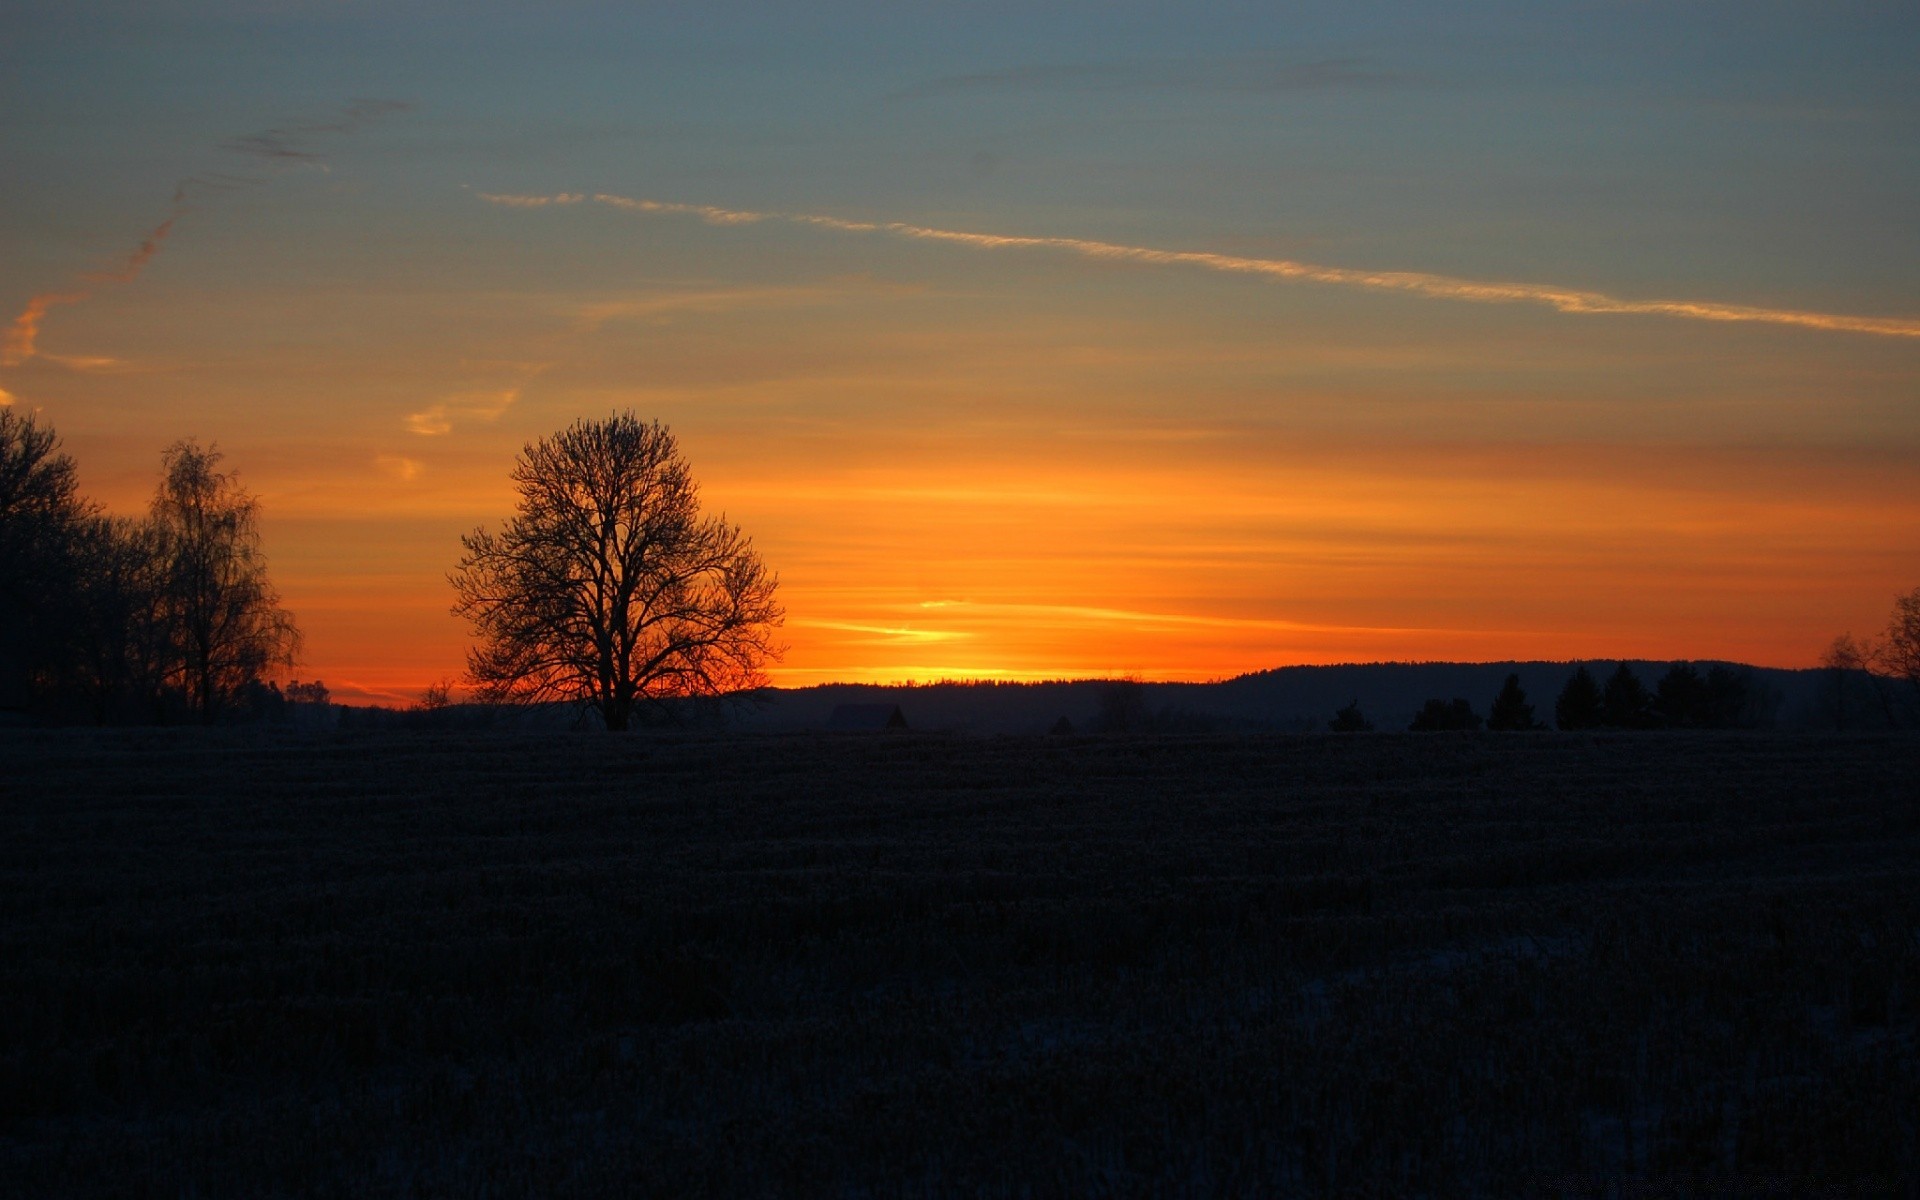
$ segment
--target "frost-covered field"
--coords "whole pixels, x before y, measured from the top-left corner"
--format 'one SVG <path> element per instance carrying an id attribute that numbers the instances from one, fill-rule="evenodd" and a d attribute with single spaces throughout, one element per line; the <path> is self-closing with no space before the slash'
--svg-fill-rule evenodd
<path id="1" fill-rule="evenodd" d="M 155 730 L 0 734 L 0 1190 L 28 1195 L 1035 1194 L 1640 1194 L 1622 1180 L 1661 1179 L 1687 1192 L 1906 1194 L 1920 1167 L 1920 742 L 1913 738 L 1513 735 L 957 739 L 926 736 L 681 740 L 595 735 L 288 735 Z"/>

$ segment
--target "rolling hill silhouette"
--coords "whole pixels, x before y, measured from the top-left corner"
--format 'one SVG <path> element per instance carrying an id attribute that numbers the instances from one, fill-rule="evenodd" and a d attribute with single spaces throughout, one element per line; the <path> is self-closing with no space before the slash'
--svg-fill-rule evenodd
<path id="1" fill-rule="evenodd" d="M 1483 716 L 1508 675 L 1515 673 L 1540 719 L 1551 722 L 1555 697 L 1580 662 L 1508 662 L 1488 663 L 1385 663 L 1281 667 L 1209 683 L 1139 683 L 1139 702 L 1148 718 L 1142 727 L 1169 732 L 1218 730 L 1301 732 L 1324 730 L 1334 711 L 1353 701 L 1380 730 L 1404 730 L 1427 699 L 1463 697 Z M 1029 683 L 957 682 L 911 685 L 835 684 L 768 691 L 769 703 L 741 718 L 743 728 L 772 732 L 826 728 L 835 707 L 849 704 L 898 704 L 914 730 L 994 734 L 1043 733 L 1065 716 L 1079 731 L 1101 731 L 1104 700 L 1117 681 L 1094 679 Z M 1747 674 L 1752 701 L 1751 723 L 1764 727 L 1809 727 L 1822 723 L 1822 688 L 1830 685 L 1825 672 L 1697 662 L 1699 670 L 1722 664 Z M 1650 689 L 1672 664 L 1665 660 L 1582 660 L 1597 677 L 1603 678 L 1625 661 Z"/>

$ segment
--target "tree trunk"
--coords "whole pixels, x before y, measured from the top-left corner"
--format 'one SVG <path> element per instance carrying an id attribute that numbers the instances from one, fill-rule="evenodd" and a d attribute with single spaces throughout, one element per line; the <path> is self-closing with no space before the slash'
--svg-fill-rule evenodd
<path id="1" fill-rule="evenodd" d="M 202 724 L 209 725 L 214 723 L 213 675 L 209 658 L 204 660 L 199 672 L 199 696 Z"/>

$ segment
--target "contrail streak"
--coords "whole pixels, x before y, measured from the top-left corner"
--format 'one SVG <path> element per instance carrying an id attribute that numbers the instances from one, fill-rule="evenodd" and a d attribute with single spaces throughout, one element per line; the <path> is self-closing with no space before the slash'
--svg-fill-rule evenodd
<path id="1" fill-rule="evenodd" d="M 315 135 L 352 133 L 369 122 L 413 107 L 408 102 L 374 99 L 356 99 L 332 120 L 299 123 L 229 140 L 223 148 L 269 164 L 281 161 L 324 166 L 324 156 L 303 146 L 301 139 Z M 157 255 L 179 219 L 192 209 L 191 194 L 196 190 L 223 192 L 261 184 L 265 179 L 216 173 L 188 177 L 177 182 L 172 197 L 170 215 L 143 238 L 137 248 L 116 267 L 88 272 L 79 277 L 89 284 L 124 284 L 132 282 Z M 16 367 L 37 356 L 38 333 L 49 309 L 55 306 L 76 304 L 91 298 L 91 290 L 56 291 L 32 295 L 0 341 L 0 367 Z"/>
<path id="2" fill-rule="evenodd" d="M 848 233 L 876 234 L 993 249 L 1036 249 L 1065 251 L 1092 259 L 1187 267 L 1466 302 L 1537 304 L 1565 313 L 1643 315 L 1716 322 L 1758 323 L 1897 338 L 1920 338 L 1920 319 L 1862 316 L 1684 300 L 1637 300 L 1550 284 L 1481 281 L 1419 272 L 1363 270 L 1289 260 L 1161 249 L 1066 237 L 996 235 L 941 229 L 900 222 L 862 222 L 812 214 L 745 211 L 631 198 L 610 194 L 561 193 L 547 196 L 479 193 L 481 200 L 516 209 L 574 205 L 586 200 L 633 212 L 694 216 L 715 226 L 777 221 Z"/>
<path id="3" fill-rule="evenodd" d="M 82 277 L 91 281 L 121 283 L 127 283 L 135 279 L 158 252 L 182 213 L 184 207 L 176 201 L 176 211 L 151 231 L 119 267 L 113 270 L 93 272 Z"/>
<path id="4" fill-rule="evenodd" d="M 90 297 L 90 291 L 40 293 L 30 297 L 22 312 L 17 316 L 0 345 L 0 366 L 15 367 L 36 356 L 38 333 L 48 310 L 57 305 L 80 303 Z M 184 209 L 177 199 L 174 213 L 148 233 L 137 248 L 118 267 L 86 273 L 82 278 L 91 283 L 128 283 L 134 280 L 158 252 Z"/>

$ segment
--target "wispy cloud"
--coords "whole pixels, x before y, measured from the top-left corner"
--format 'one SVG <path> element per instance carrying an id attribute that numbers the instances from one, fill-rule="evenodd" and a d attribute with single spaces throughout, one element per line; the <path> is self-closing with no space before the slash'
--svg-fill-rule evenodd
<path id="1" fill-rule="evenodd" d="M 318 135 L 351 133 L 377 118 L 410 109 L 412 104 L 397 100 L 354 99 L 338 115 L 324 120 L 297 122 L 228 140 L 222 147 L 264 164 L 294 162 L 323 166 L 323 155 L 309 146 L 305 139 Z M 264 177 L 213 173 L 189 176 L 177 181 L 170 202 L 172 212 L 142 238 L 136 248 L 115 265 L 83 273 L 80 279 L 89 284 L 127 284 L 133 282 L 160 251 L 180 218 L 193 208 L 194 195 L 201 192 L 222 192 L 264 184 Z M 55 306 L 76 304 L 91 298 L 91 290 L 44 291 L 31 297 L 0 343 L 0 366 L 17 367 L 38 355 L 38 336 L 48 310 Z"/>
<path id="2" fill-rule="evenodd" d="M 37 339 L 47 311 L 57 305 L 77 303 L 87 298 L 87 292 L 39 293 L 30 298 L 22 311 L 11 324 L 0 348 L 0 366 L 12 367 L 20 365 L 34 357 L 37 352 Z"/>
<path id="3" fill-rule="evenodd" d="M 374 464 L 383 474 L 401 482 L 411 482 L 418 478 L 424 469 L 424 465 L 418 460 L 399 455 L 387 454 L 377 454 L 374 458 Z"/>
<path id="4" fill-rule="evenodd" d="M 55 364 L 69 370 L 85 374 L 116 375 L 150 374 L 169 370 L 169 366 L 147 362 L 133 361 L 112 356 L 94 355 L 66 355 L 41 352 L 34 356 L 43 361 Z"/>
<path id="5" fill-rule="evenodd" d="M 1107 622 L 1141 626 L 1168 626 L 1325 633 L 1416 633 L 1433 631 L 1423 628 L 1305 623 L 1273 619 L 1221 617 L 1193 614 L 1160 613 L 1090 606 L 976 602 L 960 600 L 921 601 L 919 608 L 956 610 L 1016 616 L 1026 619 L 1056 619 Z"/>
<path id="6" fill-rule="evenodd" d="M 522 388 L 517 386 L 499 390 L 464 392 L 406 417 L 406 426 L 411 432 L 424 436 L 440 436 L 451 432 L 457 421 L 474 420 L 494 422 L 518 401 Z"/>
<path id="7" fill-rule="evenodd" d="M 906 644 L 953 641 L 975 637 L 973 632 L 950 630 L 930 630 L 826 620 L 797 619 L 788 623 L 794 626 L 874 635 L 873 640 L 863 644 Z"/>
<path id="8" fill-rule="evenodd" d="M 439 436 L 451 432 L 453 425 L 448 405 L 440 404 L 407 416 L 406 421 L 408 429 L 413 433 L 425 436 Z"/>
<path id="9" fill-rule="evenodd" d="M 16 397 L 11 393 L 0 387 L 0 407 L 10 407 L 16 403 Z"/>
<path id="10" fill-rule="evenodd" d="M 340 113 L 328 119 L 297 121 L 229 139 L 222 144 L 222 149 L 268 163 L 320 163 L 325 156 L 310 146 L 309 140 L 317 135 L 348 134 L 379 118 L 411 110 L 412 103 L 391 99 L 359 98 L 350 101 Z"/>
<path id="11" fill-rule="evenodd" d="M 718 314 L 757 308 L 815 305 L 875 290 L 871 281 L 849 279 L 805 287 L 703 288 L 634 295 L 620 295 L 569 304 L 565 310 L 571 318 L 566 325 L 546 335 L 539 343 L 544 360 L 469 362 L 479 378 L 490 376 L 507 381 L 510 385 L 459 391 L 405 416 L 404 425 L 412 434 L 429 437 L 446 436 L 463 423 L 496 421 L 519 401 L 527 387 L 558 363 L 567 360 L 581 339 L 594 335 L 614 323 L 626 321 L 656 321 L 687 313 Z M 512 203 L 522 197 L 491 197 L 491 201 L 507 207 L 539 207 Z"/>
<path id="12" fill-rule="evenodd" d="M 1331 89 L 1377 89 L 1415 82 L 1411 75 L 1377 66 L 1364 59 L 1343 58 L 1301 62 L 1258 57 L 1215 59 L 1161 59 L 1098 63 L 1057 63 L 1029 64 L 993 71 L 947 76 L 913 85 L 890 94 L 889 99 L 902 100 L 999 91 L 1065 91 L 1228 92 L 1272 94 Z"/>
<path id="13" fill-rule="evenodd" d="M 850 279 L 824 285 L 741 288 L 707 288 L 586 302 L 577 306 L 577 333 L 594 333 L 612 322 L 656 320 L 686 313 L 715 314 L 765 308 L 797 307 L 829 303 L 857 295 L 870 295 L 881 289 L 894 294 L 917 291 L 913 288 L 877 284 L 870 280 Z"/>
<path id="14" fill-rule="evenodd" d="M 551 206 L 566 206 L 580 203 L 586 199 L 585 195 L 580 193 L 561 193 L 549 196 L 543 195 L 522 195 L 478 193 L 480 199 L 496 205 L 515 208 L 541 208 Z"/>
<path id="15" fill-rule="evenodd" d="M 739 225 L 770 221 L 787 221 L 847 228 L 852 231 L 868 232 L 882 230 L 882 226 L 840 221 L 836 219 L 798 214 L 768 213 L 727 209 L 706 205 L 692 205 L 660 202 L 644 199 L 636 199 L 605 193 L 595 193 L 592 198 L 597 203 L 630 211 L 697 216 L 712 225 Z M 512 203 L 513 198 L 501 197 L 497 202 Z"/>
<path id="16" fill-rule="evenodd" d="M 1000 235 L 936 228 L 901 222 L 862 222 L 815 214 L 748 211 L 632 198 L 598 192 L 591 198 L 599 204 L 638 213 L 693 216 L 719 226 L 780 222 L 846 233 L 871 234 L 955 244 L 986 250 L 1041 250 L 1062 251 L 1097 260 L 1200 269 L 1470 303 L 1541 305 L 1569 315 L 1637 315 L 1725 323 L 1755 323 L 1898 338 L 1920 338 L 1920 318 L 1879 317 L 1740 305 L 1689 299 L 1638 300 L 1556 284 L 1488 281 L 1420 272 L 1364 270 L 1289 260 L 1163 249 L 1067 237 Z M 491 203 L 524 208 L 536 196 L 482 195 Z"/>
<path id="17" fill-rule="evenodd" d="M 348 697 L 371 699 L 376 701 L 399 705 L 411 704 L 419 698 L 417 693 L 398 691 L 369 684 L 361 684 L 351 679 L 347 679 L 331 689 L 336 700 Z"/>

